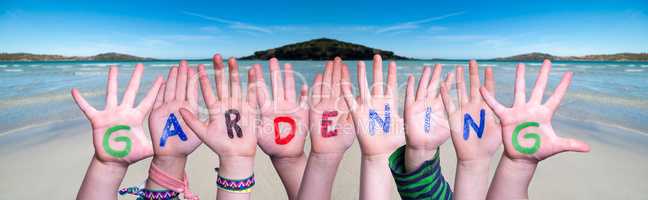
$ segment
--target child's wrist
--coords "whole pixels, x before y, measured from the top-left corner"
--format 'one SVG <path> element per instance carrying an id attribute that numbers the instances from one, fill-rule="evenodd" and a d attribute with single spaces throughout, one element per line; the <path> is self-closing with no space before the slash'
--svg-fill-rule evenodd
<path id="1" fill-rule="evenodd" d="M 290 164 L 299 162 L 303 160 L 305 160 L 305 155 L 303 151 L 301 153 L 297 155 L 287 156 L 269 156 L 272 162 L 275 163 L 283 163 Z"/>
<path id="2" fill-rule="evenodd" d="M 409 145 L 406 145 L 405 150 L 405 167 L 407 172 L 413 171 L 419 168 L 425 161 L 433 159 L 436 153 L 437 153 L 437 149 L 431 150 L 423 148 L 423 149 L 414 148 Z"/>
<path id="3" fill-rule="evenodd" d="M 98 169 L 96 169 L 96 170 L 101 172 L 103 177 L 112 178 L 118 178 L 120 179 L 124 177 L 128 168 L 128 165 L 124 163 L 112 162 L 102 161 L 95 156 L 94 155 L 91 161 L 91 165 Z"/>
<path id="4" fill-rule="evenodd" d="M 254 157 L 242 156 L 219 156 L 219 167 L 218 172 L 219 176 L 231 179 L 244 179 L 249 177 L 253 174 L 254 168 Z"/>
<path id="5" fill-rule="evenodd" d="M 163 156 L 155 155 L 151 161 L 151 165 L 155 165 L 158 169 L 162 171 L 167 175 L 172 177 L 176 179 L 182 180 L 184 179 L 186 162 L 187 162 L 187 156 Z M 147 179 L 146 184 L 146 188 L 153 189 L 168 189 L 170 188 L 165 188 L 159 185 L 150 179 Z"/>

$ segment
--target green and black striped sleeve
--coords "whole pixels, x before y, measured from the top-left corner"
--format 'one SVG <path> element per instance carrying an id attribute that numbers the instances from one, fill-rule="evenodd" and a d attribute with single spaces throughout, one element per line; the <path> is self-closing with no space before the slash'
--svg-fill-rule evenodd
<path id="1" fill-rule="evenodd" d="M 415 171 L 408 173 L 405 171 L 404 160 L 405 146 L 402 146 L 389 156 L 389 166 L 396 183 L 398 191 L 402 199 L 407 200 L 407 199 L 446 200 L 452 199 L 452 192 L 450 187 L 444 178 L 441 172 L 439 155 L 439 151 L 435 154 L 434 158 L 425 162 Z"/>

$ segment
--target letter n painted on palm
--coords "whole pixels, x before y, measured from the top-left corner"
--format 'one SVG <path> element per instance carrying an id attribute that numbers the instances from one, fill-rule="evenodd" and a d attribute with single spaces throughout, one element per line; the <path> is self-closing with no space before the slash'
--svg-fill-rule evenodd
<path id="1" fill-rule="evenodd" d="M 338 112 L 336 111 L 326 111 L 322 114 L 321 127 L 321 133 L 323 137 L 332 137 L 337 135 L 337 129 L 335 129 L 331 131 L 328 130 L 329 126 L 333 125 L 332 124 L 332 121 L 327 118 L 332 117 L 334 117 L 338 115 Z"/>
<path id="2" fill-rule="evenodd" d="M 177 120 L 177 119 L 173 113 L 171 113 L 168 118 L 165 126 L 164 131 L 160 139 L 160 147 L 164 147 L 168 138 L 177 135 L 182 141 L 186 141 L 188 139 L 186 135 L 182 129 L 180 124 Z"/>
<path id="3" fill-rule="evenodd" d="M 477 137 L 481 139 L 485 126 L 484 127 L 485 119 L 485 110 L 481 108 L 480 113 L 480 117 L 479 121 L 480 121 L 479 125 L 476 124 L 471 115 L 467 113 L 464 115 L 464 119 L 463 136 L 464 140 L 468 140 L 470 131 L 470 127 L 472 127 L 475 131 L 477 135 Z"/>
<path id="4" fill-rule="evenodd" d="M 274 124 L 275 142 L 278 144 L 282 145 L 286 144 L 292 140 L 295 135 L 296 129 L 297 128 L 295 122 L 295 120 L 287 116 L 279 116 L 274 119 Z M 285 137 L 282 138 L 280 134 L 281 131 L 279 125 L 281 123 L 287 123 L 290 125 L 290 129 L 288 133 Z"/>
<path id="5" fill-rule="evenodd" d="M 389 132 L 390 128 L 391 120 L 391 116 L 390 105 L 385 103 L 384 108 L 384 119 L 380 117 L 374 109 L 369 109 L 369 129 L 370 135 L 374 135 L 375 133 L 376 124 L 380 125 L 382 127 L 383 131 L 385 134 Z"/>

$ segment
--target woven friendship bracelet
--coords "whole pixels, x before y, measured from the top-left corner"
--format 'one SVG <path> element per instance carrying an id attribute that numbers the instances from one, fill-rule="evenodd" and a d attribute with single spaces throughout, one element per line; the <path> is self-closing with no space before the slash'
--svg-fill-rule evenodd
<path id="1" fill-rule="evenodd" d="M 247 178 L 243 179 L 235 180 L 237 179 L 230 179 L 223 177 L 219 174 L 216 183 L 218 188 L 229 192 L 240 193 L 247 193 L 251 192 L 251 188 L 255 185 L 255 181 L 254 174 Z"/>
<path id="2" fill-rule="evenodd" d="M 137 187 L 122 188 L 124 189 L 119 190 L 119 194 L 122 195 L 130 194 L 133 195 L 138 196 L 137 200 L 179 200 L 179 193 L 171 190 L 150 190 L 142 188 L 135 186 Z"/>

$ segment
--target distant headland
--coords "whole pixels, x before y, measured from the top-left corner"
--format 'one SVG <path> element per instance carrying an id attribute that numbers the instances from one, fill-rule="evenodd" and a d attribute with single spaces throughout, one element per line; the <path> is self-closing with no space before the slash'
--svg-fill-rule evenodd
<path id="1" fill-rule="evenodd" d="M 265 60 L 275 57 L 282 60 L 330 60 L 337 56 L 347 60 L 371 60 L 375 54 L 379 54 L 387 60 L 461 60 L 459 59 L 424 59 L 410 58 L 403 56 L 397 55 L 392 51 L 385 50 L 369 47 L 363 45 L 326 38 L 319 38 L 255 52 L 251 55 L 238 58 L 244 60 Z M 142 57 L 132 55 L 110 52 L 112 53 L 104 53 L 92 56 L 74 56 L 52 55 L 21 53 L 0 53 L 0 61 L 149 61 L 172 60 L 174 59 L 161 59 Z M 500 61 L 541 61 L 546 59 L 557 61 L 648 61 L 648 53 L 626 53 L 574 56 L 557 56 L 545 53 L 533 52 L 535 53 L 522 54 L 514 56 L 479 60 Z M 212 60 L 209 58 L 203 59 L 190 59 L 193 60 Z"/>

